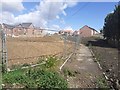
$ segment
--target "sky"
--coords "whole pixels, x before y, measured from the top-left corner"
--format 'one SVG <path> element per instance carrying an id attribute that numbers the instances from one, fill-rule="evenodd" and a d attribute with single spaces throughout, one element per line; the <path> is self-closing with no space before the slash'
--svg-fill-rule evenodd
<path id="1" fill-rule="evenodd" d="M 2 6 L 2 10 L 0 12 L 0 19 L 0 23 L 4 23 L 14 25 L 25 22 L 30 22 L 37 27 L 53 29 L 58 30 L 68 29 L 69 30 L 78 30 L 85 25 L 87 25 L 99 31 L 103 26 L 104 24 L 104 19 L 108 13 L 110 13 L 114 11 L 115 5 L 117 4 L 117 0 L 116 2 L 81 2 L 77 0 L 72 1 L 59 0 L 59 2 L 54 2 L 51 0 L 42 0 L 35 2 L 25 2 L 22 0 L 16 0 L 13 2 L 8 2 L 7 0 L 3 0 L 1 4 L 0 5 Z"/>

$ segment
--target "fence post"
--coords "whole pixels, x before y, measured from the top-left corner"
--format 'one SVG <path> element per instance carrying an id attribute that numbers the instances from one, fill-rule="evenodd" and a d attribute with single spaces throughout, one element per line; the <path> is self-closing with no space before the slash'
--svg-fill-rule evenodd
<path id="1" fill-rule="evenodd" d="M 0 30 L 0 90 L 2 89 L 2 46 L 1 33 L 1 28 Z"/>
<path id="2" fill-rule="evenodd" d="M 5 71 L 7 71 L 8 63 L 7 54 L 6 41 L 6 37 L 4 32 L 3 31 L 2 29 L 1 32 L 1 39 L 2 43 L 1 41 L 2 46 L 1 44 L 1 49 L 2 53 L 1 51 L 2 61 L 2 69 L 3 73 Z"/>
<path id="3" fill-rule="evenodd" d="M 66 54 L 67 42 L 67 33 L 65 33 L 63 37 L 64 39 L 64 48 L 63 53 L 64 51 L 63 56 L 65 59 Z"/>

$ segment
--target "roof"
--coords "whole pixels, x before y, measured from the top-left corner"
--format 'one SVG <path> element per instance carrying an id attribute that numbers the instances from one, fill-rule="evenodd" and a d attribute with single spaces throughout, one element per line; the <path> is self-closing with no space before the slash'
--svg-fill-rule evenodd
<path id="1" fill-rule="evenodd" d="M 14 28 L 14 26 L 3 23 L 3 25 L 5 28 L 12 29 Z"/>
<path id="2" fill-rule="evenodd" d="M 97 32 L 99 32 L 93 28 L 92 28 L 87 25 L 86 25 L 84 26 L 80 29 L 80 30 L 85 27 L 87 27 Z"/>
<path id="3" fill-rule="evenodd" d="M 25 28 L 27 28 L 33 23 L 22 23 L 21 26 Z"/>

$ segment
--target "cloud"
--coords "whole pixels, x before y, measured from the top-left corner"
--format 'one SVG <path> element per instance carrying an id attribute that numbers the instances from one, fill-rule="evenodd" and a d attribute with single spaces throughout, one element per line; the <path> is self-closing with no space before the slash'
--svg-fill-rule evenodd
<path id="1" fill-rule="evenodd" d="M 12 0 L 10 1 L 12 2 L 8 2 L 8 0 L 2 0 L 2 11 L 12 12 L 21 11 L 25 9 L 22 3 L 22 0 L 16 0 L 16 2 L 15 2 Z"/>
<path id="2" fill-rule="evenodd" d="M 56 16 L 62 13 L 62 14 L 66 15 L 65 10 L 64 12 L 65 7 L 64 9 L 64 3 L 62 2 L 49 2 L 52 0 L 43 0 L 45 1 L 41 1 L 40 5 L 37 7 L 38 8 L 36 9 L 40 11 L 42 15 L 41 14 L 42 18 L 45 18 L 47 20 L 51 20 L 56 19 Z"/>
<path id="3" fill-rule="evenodd" d="M 62 18 L 61 17 L 60 22 L 61 24 L 65 24 L 65 20 Z"/>
<path id="4" fill-rule="evenodd" d="M 62 2 L 51 2 L 51 0 L 41 0 L 40 4 L 36 6 L 35 5 L 35 10 L 32 10 L 31 12 L 31 10 L 27 13 L 16 16 L 15 17 L 13 11 L 21 11 L 25 9 L 23 5 L 22 0 L 19 0 L 19 2 L 2 2 L 3 5 L 5 5 L 1 8 L 3 9 L 2 12 L 3 10 L 2 17 L 2 21 L 0 21 L 1 22 L 11 24 L 9 23 L 13 24 L 25 22 L 30 22 L 34 24 L 36 26 L 43 27 L 41 28 L 46 28 L 49 21 L 51 21 L 55 19 L 58 19 L 61 24 L 61 17 L 60 17 L 62 13 L 65 16 L 67 16 L 67 13 L 65 11 L 66 8 L 75 6 L 77 3 L 78 2 L 72 3 L 74 2 L 64 2 L 63 0 L 59 0 Z M 57 28 L 55 29 L 61 28 L 57 25 L 54 24 L 50 27 L 53 28 Z M 65 25 L 65 21 L 63 20 L 62 21 Z"/>
<path id="5" fill-rule="evenodd" d="M 68 7 L 72 7 L 78 4 L 79 0 L 67 0 L 66 2 L 68 6 Z"/>
<path id="6" fill-rule="evenodd" d="M 66 30 L 73 30 L 71 26 L 67 26 L 63 29 Z"/>
<path id="7" fill-rule="evenodd" d="M 47 21 L 43 18 L 42 18 L 40 13 L 42 12 L 38 11 L 33 11 L 35 12 L 31 12 L 27 14 L 20 15 L 17 17 L 15 17 L 15 23 L 29 22 L 31 22 L 36 26 L 42 27 L 46 27 L 47 23 Z"/>
<path id="8" fill-rule="evenodd" d="M 55 24 L 53 24 L 51 28 L 57 31 L 60 30 L 60 26 Z"/>
<path id="9" fill-rule="evenodd" d="M 57 15 L 56 18 L 59 19 L 60 19 L 59 15 Z"/>
<path id="10" fill-rule="evenodd" d="M 1 19 L 2 18 L 1 20 L 0 18 L 0 24 L 1 22 L 4 23 L 8 23 L 9 21 L 9 24 L 14 24 L 15 19 L 14 21 L 15 18 L 13 14 L 9 12 L 3 12 L 2 15 Z"/>

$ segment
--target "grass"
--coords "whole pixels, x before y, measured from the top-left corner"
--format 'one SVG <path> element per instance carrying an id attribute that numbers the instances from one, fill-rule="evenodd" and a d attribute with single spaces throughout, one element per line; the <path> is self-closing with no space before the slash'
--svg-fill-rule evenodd
<path id="1" fill-rule="evenodd" d="M 43 70 L 39 68 L 33 68 L 35 69 L 31 68 L 33 69 L 27 69 L 21 70 L 21 69 L 13 71 L 8 73 L 4 73 L 3 76 L 3 83 L 6 85 L 11 84 L 9 85 L 13 86 L 13 84 L 19 84 L 23 86 L 25 87 L 23 88 L 67 88 L 67 82 L 56 72 L 45 70 Z"/>
<path id="2" fill-rule="evenodd" d="M 41 64 L 43 65 L 37 67 L 31 68 L 30 67 L 26 69 L 17 69 L 17 70 L 6 73 L 3 73 L 3 83 L 6 85 L 10 85 L 12 88 L 14 84 L 17 85 L 17 84 L 24 87 L 25 88 L 47 88 L 51 90 L 53 88 L 58 88 L 58 90 L 62 88 L 62 89 L 66 89 L 67 87 L 67 81 L 56 71 L 55 70 L 58 60 L 56 57 L 49 57 L 45 60 L 43 60 L 47 63 Z"/>
<path id="3" fill-rule="evenodd" d="M 98 88 L 104 88 L 106 90 L 106 88 L 110 88 L 109 87 L 105 78 L 103 77 L 98 77 L 96 81 Z"/>
<path id="4" fill-rule="evenodd" d="M 76 77 L 75 76 L 76 72 L 74 72 L 70 70 L 65 68 L 66 69 L 63 69 L 64 76 Z"/>
<path id="5" fill-rule="evenodd" d="M 100 62 L 101 58 L 100 54 L 97 52 L 96 51 L 94 45 L 93 47 L 91 43 L 90 42 L 88 46 L 90 50 L 91 49 L 93 51 L 94 55 L 93 57 L 97 59 L 94 59 L 94 62 L 98 62 L 96 61 Z"/>

